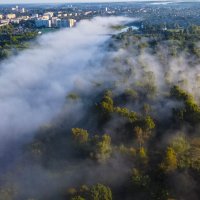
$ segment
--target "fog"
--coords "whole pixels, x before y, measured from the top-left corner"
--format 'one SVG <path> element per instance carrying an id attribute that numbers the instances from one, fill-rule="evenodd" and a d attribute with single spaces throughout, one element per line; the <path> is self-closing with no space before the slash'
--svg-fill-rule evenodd
<path id="1" fill-rule="evenodd" d="M 89 133 L 96 134 L 108 133 L 120 145 L 121 141 L 118 136 L 125 135 L 127 130 L 125 126 L 128 119 L 115 115 L 99 128 L 103 132 L 92 132 L 98 130 L 95 123 L 96 112 L 91 109 L 92 105 L 88 106 L 91 112 L 87 113 L 87 104 L 95 104 L 95 95 L 99 96 L 108 89 L 112 88 L 113 98 L 118 97 L 127 89 L 132 89 L 137 91 L 141 97 L 127 103 L 122 101 L 120 106 L 139 113 L 144 103 L 150 104 L 152 117 L 158 122 L 167 124 L 171 121 L 172 109 L 183 105 L 181 103 L 169 98 L 170 88 L 174 85 L 178 85 L 193 95 L 198 102 L 200 97 L 198 91 L 200 84 L 199 78 L 200 74 L 199 65 L 189 63 L 193 59 L 188 59 L 184 51 L 175 57 L 169 55 L 162 46 L 154 53 L 147 47 L 139 52 L 137 44 L 149 40 L 145 37 L 132 44 L 125 47 L 117 43 L 113 37 L 111 41 L 111 34 L 119 33 L 110 26 L 127 23 L 136 20 L 121 17 L 97 18 L 81 21 L 75 28 L 65 29 L 38 37 L 37 41 L 34 41 L 30 48 L 2 62 L 0 66 L 0 140 L 2 163 L 12 160 L 7 153 L 7 149 L 15 153 L 19 148 L 16 144 L 26 143 L 32 139 L 40 128 L 59 120 L 64 116 L 64 120 L 69 119 L 64 123 L 65 129 L 58 127 L 55 134 L 60 134 L 57 142 L 48 144 L 51 139 L 51 128 L 48 136 L 44 142 L 50 152 L 44 152 L 45 156 L 51 156 L 53 151 L 61 146 L 61 153 L 66 156 L 65 160 L 52 158 L 45 160 L 52 168 L 56 167 L 56 171 L 46 168 L 39 162 L 30 159 L 19 153 L 15 165 L 11 166 L 11 176 L 6 177 L 5 183 L 12 183 L 18 187 L 19 193 L 15 196 L 19 199 L 23 197 L 29 198 L 35 197 L 43 199 L 52 198 L 69 187 L 78 186 L 82 184 L 94 184 L 98 182 L 102 182 L 116 188 L 124 183 L 135 163 L 121 156 L 113 144 L 113 155 L 107 162 L 102 164 L 86 159 L 81 160 L 75 158 L 67 159 L 71 156 L 70 142 L 62 140 L 60 130 L 67 133 L 77 121 L 80 128 L 88 128 Z M 165 130 L 165 126 L 162 130 L 164 132 L 159 145 L 166 146 L 170 143 L 172 134 L 176 135 L 178 131 Z M 186 173 L 174 176 L 174 180 L 184 180 L 183 186 L 187 188 L 187 182 L 196 182 Z M 68 95 L 74 92 L 87 97 L 85 102 L 83 99 L 69 101 Z M 145 98 L 144 94 L 149 92 L 149 86 L 156 87 L 155 97 Z M 179 131 L 187 135 L 187 127 L 183 127 Z M 109 48 L 109 44 L 114 41 L 117 48 Z M 127 141 L 128 145 L 137 145 L 135 141 Z M 195 186 L 190 188 L 192 194 Z M 88 118 L 83 120 L 85 113 Z M 53 139 L 57 139 L 54 134 Z M 59 149 L 56 153 L 60 154 Z"/>
<path id="2" fill-rule="evenodd" d="M 91 61 L 98 63 L 104 53 L 101 49 L 105 41 L 111 36 L 107 35 L 114 31 L 110 29 L 110 25 L 119 24 L 129 20 L 121 17 L 115 18 L 96 18 L 90 21 L 81 21 L 74 29 L 64 29 L 57 32 L 47 34 L 38 38 L 37 45 L 33 45 L 30 49 L 22 52 L 17 56 L 15 56 L 1 63 L 0 68 L 0 116 L 1 114 L 0 129 L 1 145 L 2 149 L 6 141 L 17 139 L 22 136 L 28 136 L 41 125 L 48 122 L 60 112 L 64 104 L 67 93 L 74 87 L 89 89 L 89 85 L 88 78 L 93 76 L 94 67 L 92 66 Z"/>

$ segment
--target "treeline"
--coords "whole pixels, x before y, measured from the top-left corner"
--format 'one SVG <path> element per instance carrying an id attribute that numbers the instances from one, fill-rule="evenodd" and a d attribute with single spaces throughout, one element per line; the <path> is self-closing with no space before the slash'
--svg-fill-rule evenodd
<path id="1" fill-rule="evenodd" d="M 198 43 L 200 39 L 199 32 L 200 34 L 200 26 L 196 25 L 189 25 L 185 27 L 180 27 L 178 24 L 174 26 L 176 27 L 171 28 L 167 28 L 167 24 L 152 25 L 151 23 L 147 24 L 145 23 L 142 25 L 140 25 L 140 29 L 137 31 L 130 28 L 128 32 L 120 34 L 114 37 L 119 40 L 123 40 L 124 46 L 124 48 L 127 48 L 129 44 L 130 45 L 129 41 L 125 41 L 132 36 L 137 37 L 137 39 L 141 39 L 143 40 L 140 44 L 139 42 L 139 47 L 140 49 L 144 49 L 148 48 L 154 51 L 154 53 L 158 53 L 160 45 L 167 46 L 165 47 L 169 50 L 169 54 L 171 57 L 171 55 L 175 57 L 180 55 L 181 53 L 185 52 L 188 56 L 188 58 L 192 56 L 196 58 L 199 62 L 200 55 L 200 51 Z M 142 39 L 146 38 L 145 40 Z"/>
<path id="2" fill-rule="evenodd" d="M 35 38 L 37 35 L 37 31 L 29 29 L 25 30 L 25 28 L 16 27 L 10 24 L 6 26 L 0 27 L 0 60 L 5 58 L 9 56 L 11 50 L 12 52 L 14 48 L 15 49 L 22 49 L 27 48 L 27 45 L 25 43 L 25 42 Z"/>

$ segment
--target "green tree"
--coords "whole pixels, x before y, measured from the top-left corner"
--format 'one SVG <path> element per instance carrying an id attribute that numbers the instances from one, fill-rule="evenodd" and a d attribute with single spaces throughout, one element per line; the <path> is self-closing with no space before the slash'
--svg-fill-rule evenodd
<path id="1" fill-rule="evenodd" d="M 93 151 L 91 153 L 91 157 L 92 157 L 98 160 L 99 161 L 103 161 L 109 158 L 111 154 L 112 150 L 111 143 L 111 137 L 109 135 L 105 134 L 102 136 L 98 136 L 96 135 L 92 140 Z"/>
<path id="2" fill-rule="evenodd" d="M 149 131 L 155 128 L 155 124 L 152 118 L 150 117 L 152 116 L 147 116 L 144 121 L 144 129 L 148 131 Z"/>
<path id="3" fill-rule="evenodd" d="M 102 100 L 101 105 L 104 111 L 109 112 L 113 112 L 114 107 L 113 103 L 114 105 L 112 97 L 112 92 L 111 91 L 107 91 L 104 96 L 103 98 L 103 102 Z"/>
<path id="4" fill-rule="evenodd" d="M 183 90 L 177 86 L 173 86 L 170 91 L 171 97 L 172 97 L 179 101 L 182 101 L 184 105 L 180 108 L 176 108 L 173 110 L 174 118 L 177 120 L 182 121 L 186 121 L 192 124 L 193 125 L 198 124 L 200 121 L 200 108 L 195 101 L 192 95 Z"/>
<path id="5" fill-rule="evenodd" d="M 176 135 L 174 138 L 173 136 L 171 143 L 170 141 L 170 145 L 176 153 L 176 155 L 180 155 L 185 153 L 185 152 L 189 151 L 190 147 L 190 145 L 185 136 L 181 134 Z"/>
<path id="6" fill-rule="evenodd" d="M 147 187 L 149 185 L 150 181 L 150 179 L 148 175 L 145 175 L 141 173 L 138 169 L 134 168 L 133 167 L 131 178 L 131 180 L 134 185 L 134 186 L 141 187 Z"/>
<path id="7" fill-rule="evenodd" d="M 146 117 L 150 112 L 151 110 L 151 106 L 150 105 L 145 103 L 142 108 L 143 113 Z"/>
<path id="8" fill-rule="evenodd" d="M 134 132 L 138 143 L 139 144 L 139 148 L 141 148 L 144 143 L 144 141 L 143 130 L 139 127 L 138 126 L 134 128 Z"/>
<path id="9" fill-rule="evenodd" d="M 177 169 L 177 159 L 174 149 L 170 147 L 168 147 L 166 151 L 165 157 L 163 162 L 161 163 L 161 167 L 164 171 L 168 172 L 172 172 Z"/>
<path id="10" fill-rule="evenodd" d="M 190 164 L 190 145 L 185 136 L 181 134 L 177 134 L 179 135 L 174 136 L 171 141 L 170 143 L 170 147 L 175 151 L 177 159 L 177 164 L 179 168 L 188 168 Z"/>
<path id="11" fill-rule="evenodd" d="M 88 140 L 89 135 L 87 131 L 88 130 L 86 130 L 79 128 L 72 128 L 72 135 L 75 141 L 81 144 L 83 144 L 89 141 Z"/>
<path id="12" fill-rule="evenodd" d="M 88 200 L 112 200 L 112 193 L 110 188 L 101 184 L 97 184 L 97 185 L 92 186 L 89 191 Z"/>

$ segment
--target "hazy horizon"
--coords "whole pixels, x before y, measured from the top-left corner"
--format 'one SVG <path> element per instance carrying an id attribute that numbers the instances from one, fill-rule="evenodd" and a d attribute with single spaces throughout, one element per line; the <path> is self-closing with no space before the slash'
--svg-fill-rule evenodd
<path id="1" fill-rule="evenodd" d="M 156 1 L 159 2 L 199 2 L 200 0 L 55 0 L 57 1 L 53 0 L 9 0 L 9 2 L 6 0 L 0 0 L 0 4 L 21 4 L 44 3 L 97 3 L 116 2 L 149 2 L 147 1 L 152 2 Z"/>

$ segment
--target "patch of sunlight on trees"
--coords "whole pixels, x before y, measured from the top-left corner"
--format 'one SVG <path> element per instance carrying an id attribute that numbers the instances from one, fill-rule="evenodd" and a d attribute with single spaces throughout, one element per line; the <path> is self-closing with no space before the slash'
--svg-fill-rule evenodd
<path id="1" fill-rule="evenodd" d="M 88 141 L 88 139 L 89 135 L 87 131 L 88 130 L 86 130 L 79 128 L 72 128 L 72 133 L 73 139 L 77 142 L 81 144 L 89 142 Z"/>
<path id="2" fill-rule="evenodd" d="M 85 185 L 83 186 L 81 186 L 81 188 L 73 194 L 70 194 L 70 196 L 74 196 L 69 199 L 72 200 L 112 200 L 112 192 L 110 188 L 102 184 L 98 183 L 98 184 L 91 186 L 90 187 Z"/>
<path id="3" fill-rule="evenodd" d="M 179 108 L 174 108 L 173 112 L 175 119 L 179 120 L 180 122 L 182 121 L 186 121 L 192 124 L 193 125 L 198 124 L 196 123 L 200 122 L 200 108 L 195 101 L 192 95 L 188 93 L 179 87 L 177 86 L 173 86 L 171 89 L 170 93 L 172 98 L 176 99 L 177 101 L 181 101 L 184 105 L 183 107 Z"/>
<path id="4" fill-rule="evenodd" d="M 177 168 L 177 159 L 176 154 L 173 148 L 169 147 L 168 147 L 166 151 L 164 159 L 162 163 L 161 164 L 161 170 L 162 168 L 165 172 L 169 173 L 167 172 L 172 172 L 176 170 Z"/>

